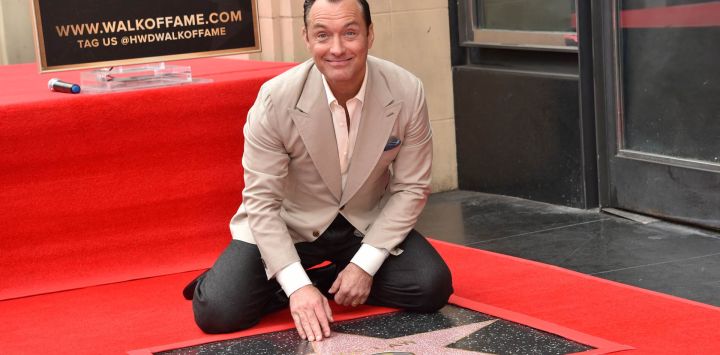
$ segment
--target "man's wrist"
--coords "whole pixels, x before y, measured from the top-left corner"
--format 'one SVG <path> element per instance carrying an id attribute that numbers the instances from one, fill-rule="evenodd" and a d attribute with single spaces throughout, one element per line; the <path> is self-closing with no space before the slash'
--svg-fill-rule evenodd
<path id="1" fill-rule="evenodd" d="M 363 243 L 350 262 L 361 268 L 371 276 L 374 276 L 382 265 L 389 254 L 387 250 L 374 247 L 368 244 Z"/>
<path id="2" fill-rule="evenodd" d="M 276 275 L 276 279 L 288 297 L 293 293 L 304 286 L 311 285 L 312 283 L 307 275 L 300 262 L 295 262 L 280 270 Z"/>

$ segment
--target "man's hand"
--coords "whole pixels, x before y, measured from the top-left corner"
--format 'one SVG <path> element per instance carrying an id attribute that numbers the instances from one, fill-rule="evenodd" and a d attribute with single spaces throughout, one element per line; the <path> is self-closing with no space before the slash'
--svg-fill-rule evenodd
<path id="1" fill-rule="evenodd" d="M 327 299 L 322 295 L 318 289 L 311 285 L 307 285 L 297 290 L 290 295 L 289 301 L 290 310 L 298 332 L 301 338 L 311 341 L 321 341 L 325 337 L 329 337 L 331 333 L 329 323 L 333 322 L 332 313 Z"/>
<path id="2" fill-rule="evenodd" d="M 373 277 L 366 272 L 361 268 L 353 263 L 349 263 L 342 272 L 340 272 L 332 286 L 328 292 L 334 295 L 334 299 L 336 303 L 346 306 L 356 306 L 365 303 L 370 293 Z"/>

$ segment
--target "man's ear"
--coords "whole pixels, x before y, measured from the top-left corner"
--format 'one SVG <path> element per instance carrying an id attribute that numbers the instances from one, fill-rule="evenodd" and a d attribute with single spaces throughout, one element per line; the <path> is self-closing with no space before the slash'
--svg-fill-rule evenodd
<path id="1" fill-rule="evenodd" d="M 368 28 L 368 49 L 372 48 L 372 47 L 374 40 L 374 28 L 373 24 L 370 24 Z"/>
<path id="2" fill-rule="evenodd" d="M 310 46 L 308 34 L 307 29 L 304 25 L 301 30 L 301 35 L 305 43 L 307 49 L 310 50 Z"/>

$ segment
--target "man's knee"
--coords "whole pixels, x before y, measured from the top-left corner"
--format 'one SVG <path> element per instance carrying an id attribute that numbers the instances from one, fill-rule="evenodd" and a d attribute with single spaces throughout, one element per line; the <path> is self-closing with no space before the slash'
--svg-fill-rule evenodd
<path id="1" fill-rule="evenodd" d="M 268 294 L 272 292 L 273 285 L 269 284 L 266 278 L 257 246 L 244 242 L 233 240 L 216 262 L 214 266 L 196 280 L 192 299 L 195 320 L 200 329 L 211 334 L 232 332 L 248 328 L 258 323 L 263 313 L 263 307 L 268 301 Z M 190 293 L 188 289 L 185 294 Z"/>
<path id="2" fill-rule="evenodd" d="M 251 308 L 246 306 L 224 301 L 195 297 L 193 300 L 193 309 L 195 321 L 199 328 L 204 332 L 210 334 L 214 334 L 229 333 L 249 328 L 258 323 L 262 315 L 260 311 L 256 308 Z"/>
<path id="3" fill-rule="evenodd" d="M 212 269 L 209 273 L 200 277 L 196 286 L 192 303 L 195 321 L 198 326 L 203 332 L 211 334 L 229 333 L 248 328 L 258 323 L 262 315 L 260 309 L 258 299 L 227 285 L 212 277 Z"/>
<path id="4" fill-rule="evenodd" d="M 415 311 L 424 312 L 434 312 L 446 305 L 449 298 L 453 291 L 451 273 L 444 263 L 430 270 L 425 270 L 418 278 L 418 295 Z"/>
<path id="5" fill-rule="evenodd" d="M 450 296 L 453 292 L 452 281 L 452 277 L 449 268 L 442 258 L 430 244 L 424 236 L 412 229 L 405 242 L 406 252 L 413 252 L 412 257 L 416 270 L 415 279 L 418 297 L 413 310 L 423 312 L 433 312 L 445 306 Z M 416 260 L 421 260 L 420 264 Z"/>

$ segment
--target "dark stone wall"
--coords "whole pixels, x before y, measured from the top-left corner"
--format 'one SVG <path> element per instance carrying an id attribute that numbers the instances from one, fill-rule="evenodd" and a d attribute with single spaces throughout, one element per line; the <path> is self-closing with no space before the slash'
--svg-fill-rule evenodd
<path id="1" fill-rule="evenodd" d="M 459 66 L 454 69 L 454 82 L 459 181 L 459 188 L 464 189 L 513 196 L 576 207 L 588 207 L 584 187 L 578 80 L 574 76 L 500 70 L 478 66 Z"/>
<path id="2" fill-rule="evenodd" d="M 592 49 L 590 45 L 589 22 L 579 22 L 579 40 L 587 39 L 581 46 L 579 53 L 495 48 L 467 47 L 458 45 L 457 9 L 455 1 L 449 1 L 451 31 L 459 189 L 463 189 L 518 197 L 579 208 L 598 207 L 598 183 L 592 81 L 580 78 L 592 78 Z M 581 5 L 577 10 L 579 19 L 589 18 L 589 9 Z M 578 58 L 590 58 L 584 62 Z"/>

